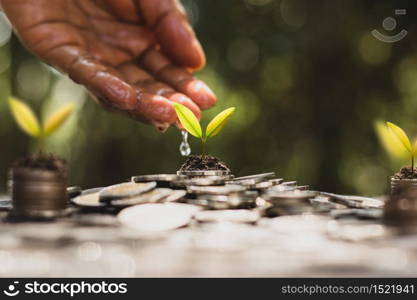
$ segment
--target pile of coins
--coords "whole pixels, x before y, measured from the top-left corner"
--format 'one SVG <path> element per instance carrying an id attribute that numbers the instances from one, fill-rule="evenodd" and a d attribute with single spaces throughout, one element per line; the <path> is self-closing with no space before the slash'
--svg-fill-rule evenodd
<path id="1" fill-rule="evenodd" d="M 276 215 L 297 214 L 311 211 L 313 208 L 308 200 L 314 198 L 318 193 L 308 190 L 308 186 L 298 186 L 295 181 L 285 181 L 281 178 L 277 178 L 274 172 L 265 173 L 235 178 L 229 171 L 217 170 L 219 171 L 185 171 L 174 174 L 160 174 L 133 176 L 130 181 L 103 188 L 99 188 L 82 191 L 73 187 L 68 190 L 73 197 L 70 201 L 78 207 L 89 209 L 100 209 L 104 210 L 111 209 L 119 210 L 133 205 L 155 203 L 168 203 L 175 202 L 199 206 L 205 210 L 236 210 L 247 209 L 234 214 L 230 212 L 202 214 L 197 220 L 212 220 L 218 218 L 222 219 L 245 220 L 250 224 L 257 220 L 252 210 L 256 210 L 256 215 Z"/>
<path id="2" fill-rule="evenodd" d="M 133 176 L 130 181 L 102 188 L 97 188 L 83 191 L 73 187 L 67 191 L 72 195 L 71 201 L 76 207 L 89 210 L 118 213 L 122 210 L 132 206 L 142 206 L 142 208 L 134 208 L 128 213 L 123 213 L 130 218 L 122 218 L 124 223 L 130 220 L 131 227 L 146 227 L 142 221 L 138 226 L 140 216 L 153 214 L 152 223 L 160 216 L 167 216 L 171 210 L 176 216 L 183 215 L 184 219 L 177 222 L 183 224 L 192 218 L 198 222 L 206 223 L 211 222 L 255 223 L 262 217 L 274 217 L 279 216 L 329 212 L 334 213 L 334 218 L 340 218 L 353 215 L 359 218 L 379 219 L 384 204 L 383 200 L 357 196 L 346 196 L 323 192 L 311 191 L 308 186 L 298 185 L 296 181 L 286 181 L 272 172 L 239 177 L 235 177 L 228 171 L 218 170 L 208 171 L 182 171 L 175 174 L 160 174 Z M 177 205 L 160 205 L 169 203 Z M 163 217 L 159 222 L 165 222 Z M 188 214 L 193 211 L 193 215 Z"/>

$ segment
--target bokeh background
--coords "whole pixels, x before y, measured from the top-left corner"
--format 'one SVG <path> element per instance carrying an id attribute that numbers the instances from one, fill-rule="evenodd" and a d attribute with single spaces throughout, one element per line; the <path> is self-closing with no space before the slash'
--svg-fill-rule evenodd
<path id="1" fill-rule="evenodd" d="M 231 106 L 237 106 L 237 112 L 222 133 L 210 142 L 209 152 L 225 161 L 237 175 L 274 171 L 281 176 L 323 190 L 345 193 L 380 194 L 387 190 L 387 178 L 406 162 L 390 159 L 378 142 L 374 129 L 375 120 L 389 120 L 402 126 L 410 133 L 417 135 L 417 2 L 411 1 L 315 0 L 183 0 L 191 21 L 207 53 L 208 66 L 197 75 L 208 83 L 219 97 L 218 105 L 205 113 L 203 120 L 207 121 L 222 109 Z M 18 129 L 12 118 L 6 101 L 9 95 L 13 94 L 29 103 L 39 115 L 44 116 L 63 104 L 74 100 L 77 104 L 77 111 L 54 138 L 48 141 L 47 150 L 57 153 L 67 159 L 70 167 L 71 183 L 85 188 L 113 184 L 139 174 L 175 172 L 185 159 L 179 155 L 180 133 L 174 128 L 163 134 L 148 126 L 116 114 L 105 111 L 89 99 L 83 88 L 41 62 L 25 50 L 12 34 L 5 17 L 0 17 L 0 193 L 5 191 L 8 167 L 18 158 L 33 150 L 33 142 Z M 378 29 L 381 33 L 392 35 L 405 28 L 410 33 L 402 41 L 392 44 L 380 42 L 371 36 L 372 29 Z M 391 16 L 398 20 L 397 28 L 390 33 L 382 28 L 382 20 Z M 407 9 L 407 16 L 395 16 L 393 11 L 398 8 Z M 200 151 L 197 141 L 190 139 L 193 152 Z"/>

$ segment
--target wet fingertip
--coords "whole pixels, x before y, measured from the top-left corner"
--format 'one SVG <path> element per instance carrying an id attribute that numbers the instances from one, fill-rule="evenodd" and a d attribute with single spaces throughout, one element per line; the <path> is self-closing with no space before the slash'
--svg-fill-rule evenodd
<path id="1" fill-rule="evenodd" d="M 203 82 L 200 80 L 192 80 L 185 83 L 183 87 L 184 92 L 202 109 L 207 109 L 215 105 L 217 101 L 217 98 L 213 91 Z"/>

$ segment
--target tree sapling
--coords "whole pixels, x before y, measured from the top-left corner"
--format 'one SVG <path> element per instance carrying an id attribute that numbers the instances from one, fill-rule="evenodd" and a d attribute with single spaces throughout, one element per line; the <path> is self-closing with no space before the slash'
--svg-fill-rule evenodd
<path id="1" fill-rule="evenodd" d="M 174 103 L 174 107 L 179 120 L 184 129 L 196 138 L 200 139 L 202 147 L 202 156 L 190 156 L 181 168 L 181 170 L 196 170 L 200 169 L 209 170 L 207 169 L 214 170 L 218 169 L 223 170 L 229 170 L 224 164 L 214 157 L 206 155 L 206 145 L 208 140 L 218 134 L 223 129 L 230 117 L 235 111 L 234 107 L 229 108 L 221 112 L 210 121 L 205 131 L 202 130 L 200 123 L 192 111 L 183 105 L 178 103 Z"/>
<path id="2" fill-rule="evenodd" d="M 75 109 L 75 105 L 73 103 L 63 106 L 47 118 L 45 122 L 41 125 L 30 107 L 23 102 L 12 97 L 9 100 L 10 109 L 15 120 L 19 127 L 28 135 L 37 139 L 37 147 L 40 151 L 39 154 L 29 155 L 18 160 L 13 166 L 10 172 L 11 190 L 13 205 L 11 216 L 24 217 L 48 218 L 62 215 L 65 210 L 67 203 L 67 174 L 65 161 L 55 155 L 42 153 L 44 140 L 59 129 L 64 123 Z"/>

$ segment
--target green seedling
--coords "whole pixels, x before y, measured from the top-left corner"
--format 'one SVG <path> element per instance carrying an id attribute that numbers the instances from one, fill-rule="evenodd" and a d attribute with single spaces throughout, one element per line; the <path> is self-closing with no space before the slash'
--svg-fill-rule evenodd
<path id="1" fill-rule="evenodd" d="M 9 97 L 9 103 L 10 109 L 14 118 L 16 122 L 23 132 L 37 140 L 38 149 L 42 149 L 45 139 L 57 131 L 62 126 L 72 113 L 74 111 L 75 107 L 74 103 L 70 103 L 61 107 L 47 118 L 41 125 L 39 120 L 35 115 L 33 111 L 28 105 L 21 101 L 13 97 Z"/>
<path id="2" fill-rule="evenodd" d="M 403 159 L 405 157 L 409 157 L 411 160 L 411 169 L 414 170 L 414 161 L 417 154 L 417 138 L 412 144 L 410 139 L 403 129 L 396 125 L 390 122 L 386 122 L 386 126 L 380 122 L 377 122 L 376 125 L 377 132 L 382 143 L 385 147 L 387 151 L 390 155 L 394 157 Z"/>
<path id="3" fill-rule="evenodd" d="M 192 135 L 197 138 L 201 139 L 202 149 L 202 154 L 204 157 L 206 150 L 206 144 L 209 139 L 217 135 L 223 128 L 231 116 L 235 111 L 234 107 L 229 108 L 221 112 L 210 121 L 204 133 L 198 120 L 192 111 L 183 105 L 178 103 L 174 103 L 174 107 L 179 120 L 184 129 Z"/>

